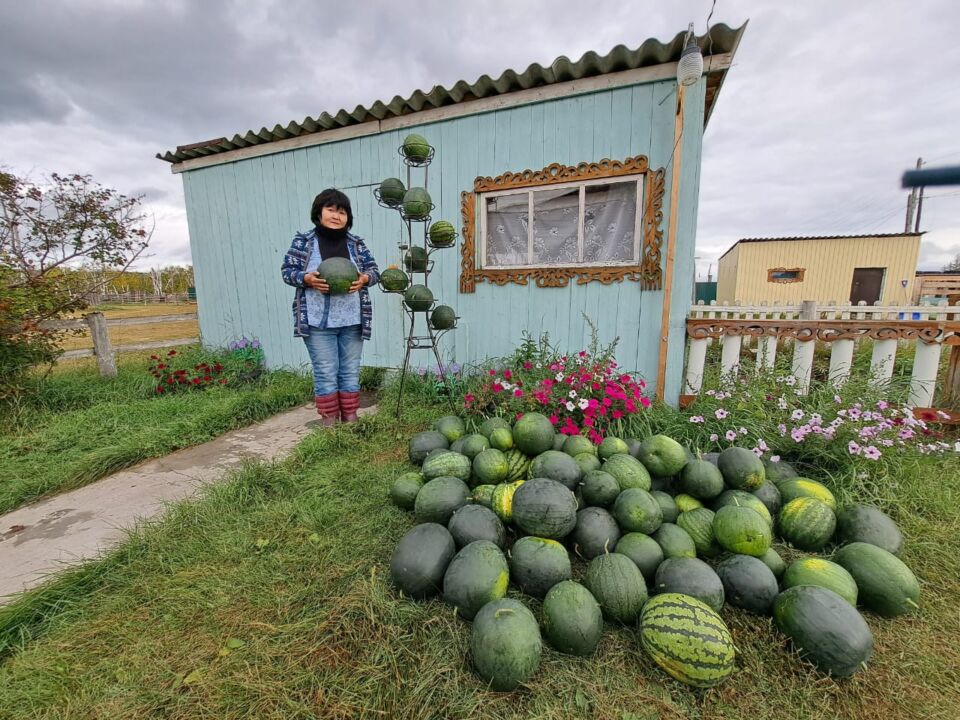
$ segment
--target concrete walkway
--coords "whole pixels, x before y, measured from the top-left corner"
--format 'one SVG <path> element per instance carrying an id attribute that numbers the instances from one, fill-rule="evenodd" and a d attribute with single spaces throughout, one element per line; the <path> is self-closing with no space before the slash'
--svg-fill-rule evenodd
<path id="1" fill-rule="evenodd" d="M 43 500 L 0 516 L 0 605 L 10 601 L 13 595 L 42 583 L 49 575 L 70 565 L 94 558 L 125 538 L 127 530 L 141 519 L 152 518 L 163 512 L 165 504 L 189 497 L 201 486 L 215 481 L 247 459 L 271 460 L 286 454 L 313 430 L 304 423 L 318 418 L 312 403 L 275 416 L 263 422 L 230 432 L 204 444 L 182 450 L 114 474 L 81 488 Z M 376 412 L 376 405 L 359 410 L 360 415 Z"/>

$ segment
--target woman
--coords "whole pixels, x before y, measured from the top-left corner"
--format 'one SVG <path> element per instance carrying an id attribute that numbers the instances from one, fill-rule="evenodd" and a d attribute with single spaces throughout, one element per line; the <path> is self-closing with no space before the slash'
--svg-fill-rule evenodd
<path id="1" fill-rule="evenodd" d="M 367 286 L 379 282 L 379 271 L 375 260 L 362 239 L 349 232 L 354 222 L 350 202 L 342 191 L 331 188 L 323 191 L 314 199 L 310 215 L 314 229 L 296 235 L 284 259 L 281 271 L 284 282 L 296 288 L 294 303 L 294 335 L 304 339 L 313 369 L 316 407 L 324 425 L 332 425 L 339 419 L 346 423 L 356 421 L 359 404 L 359 373 L 363 341 L 371 338 L 372 306 Z M 360 273 L 346 295 L 329 295 L 329 285 L 315 272 L 322 261 L 334 257 L 343 257 L 351 260 Z"/>

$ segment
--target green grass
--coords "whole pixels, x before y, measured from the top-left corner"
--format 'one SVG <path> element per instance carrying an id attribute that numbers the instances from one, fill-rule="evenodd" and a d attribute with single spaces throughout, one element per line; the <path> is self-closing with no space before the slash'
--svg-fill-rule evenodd
<path id="1" fill-rule="evenodd" d="M 93 361 L 72 364 L 36 381 L 33 393 L 25 397 L 17 407 L 8 406 L 0 422 L 0 512 L 6 512 L 40 496 L 75 488 L 146 459 L 164 455 L 177 449 L 200 444 L 230 430 L 267 418 L 279 411 L 306 401 L 311 393 L 308 379 L 288 372 L 267 373 L 254 382 L 160 396 L 152 391 L 156 381 L 146 373 L 148 355 L 124 356 L 119 363 L 117 378 L 100 378 Z"/>
<path id="2" fill-rule="evenodd" d="M 412 517 L 390 505 L 385 497 L 392 478 L 406 469 L 406 439 L 448 409 L 408 403 L 401 421 L 386 411 L 352 426 L 314 433 L 284 462 L 248 466 L 197 500 L 176 506 L 164 521 L 143 527 L 103 562 L 78 569 L 0 610 L 0 718 L 366 718 L 653 718 L 850 719 L 954 718 L 960 701 L 960 623 L 955 604 L 960 592 L 960 480 L 954 460 L 925 458 L 900 477 L 843 482 L 844 496 L 882 500 L 907 535 L 905 559 L 924 585 L 919 616 L 887 620 L 866 614 L 877 643 L 868 671 L 841 683 L 822 676 L 792 654 L 769 620 L 726 608 L 723 612 L 739 649 L 736 674 L 713 691 L 694 691 L 671 680 L 640 650 L 634 629 L 608 625 L 596 656 L 578 660 L 545 648 L 540 669 L 525 688 L 510 694 L 489 693 L 471 669 L 468 653 L 470 627 L 440 601 L 416 602 L 399 597 L 389 584 L 389 559 L 400 537 L 412 526 Z M 540 604 L 523 597 L 536 614 Z"/>

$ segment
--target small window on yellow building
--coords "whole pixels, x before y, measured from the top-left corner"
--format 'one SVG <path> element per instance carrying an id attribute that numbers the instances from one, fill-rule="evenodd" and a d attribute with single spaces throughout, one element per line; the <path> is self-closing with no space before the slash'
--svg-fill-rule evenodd
<path id="1" fill-rule="evenodd" d="M 768 270 L 768 282 L 777 283 L 789 283 L 802 282 L 804 278 L 805 268 L 774 268 Z"/>

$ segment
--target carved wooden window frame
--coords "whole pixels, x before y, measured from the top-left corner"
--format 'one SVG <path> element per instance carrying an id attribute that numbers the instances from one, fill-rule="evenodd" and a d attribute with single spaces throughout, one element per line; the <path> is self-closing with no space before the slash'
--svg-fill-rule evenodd
<path id="1" fill-rule="evenodd" d="M 487 281 L 500 287 L 510 282 L 526 286 L 531 279 L 539 287 L 565 287 L 575 277 L 578 285 L 596 281 L 606 284 L 628 280 L 639 282 L 643 290 L 659 290 L 662 285 L 661 252 L 663 237 L 662 223 L 663 217 L 662 205 L 665 188 L 665 168 L 651 169 L 647 156 L 639 155 L 620 161 L 604 159 L 596 163 L 581 163 L 575 167 L 554 163 L 538 171 L 528 170 L 517 173 L 508 172 L 495 178 L 476 177 L 473 190 L 461 193 L 461 211 L 463 222 L 463 234 L 460 288 L 461 293 L 473 293 L 477 283 Z M 493 191 L 568 183 L 604 178 L 611 178 L 644 175 L 643 235 L 640 256 L 640 264 L 546 266 L 539 268 L 477 268 L 476 217 L 478 195 Z"/>
<path id="2" fill-rule="evenodd" d="M 779 267 L 768 269 L 767 276 L 767 281 L 771 283 L 782 284 L 796 283 L 803 282 L 805 273 L 805 268 L 796 267 L 792 268 Z M 788 273 L 796 273 L 796 277 L 790 278 L 774 278 L 775 273 Z"/>

